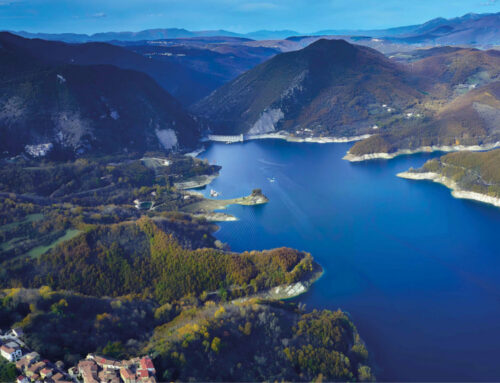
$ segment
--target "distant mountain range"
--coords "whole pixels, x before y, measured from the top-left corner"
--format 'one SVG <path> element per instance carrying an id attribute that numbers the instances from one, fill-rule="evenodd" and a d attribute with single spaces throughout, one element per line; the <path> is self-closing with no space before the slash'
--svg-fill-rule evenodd
<path id="1" fill-rule="evenodd" d="M 493 14 L 468 14 L 461 17 L 450 19 L 438 18 L 399 33 L 387 36 L 394 40 L 412 44 L 416 43 L 423 44 L 446 45 L 469 45 L 490 46 L 500 44 L 500 12 Z"/>
<path id="2" fill-rule="evenodd" d="M 263 30 L 242 34 L 224 30 L 192 31 L 176 28 L 164 28 L 160 29 L 149 29 L 137 32 L 105 32 L 92 34 L 60 33 L 34 33 L 23 31 L 11 32 L 26 38 L 38 38 L 48 40 L 54 40 L 74 43 L 93 42 L 126 41 L 158 40 L 165 39 L 186 38 L 215 37 L 219 36 L 258 40 L 269 39 L 284 39 L 290 36 L 301 35 L 300 33 L 292 30 L 273 31 Z"/>
<path id="3" fill-rule="evenodd" d="M 196 146 L 201 132 L 200 124 L 182 108 L 181 104 L 146 74 L 137 71 L 123 69 L 110 65 L 75 65 L 83 62 L 82 55 L 91 53 L 96 47 L 101 54 L 106 53 L 105 46 L 80 46 L 81 50 L 72 52 L 72 56 L 68 56 L 65 44 L 28 40 L 5 33 L 0 33 L 0 137 L 0 153 L 4 156 L 11 156 L 24 152 L 37 156 L 49 152 L 57 157 L 86 153 L 106 153 L 170 149 Z M 124 50 L 124 55 L 133 53 Z"/>
<path id="4" fill-rule="evenodd" d="M 464 45 L 491 45 L 500 44 L 500 13 L 484 14 L 470 14 L 451 19 L 437 18 L 422 24 L 377 30 L 324 30 L 308 33 L 302 33 L 291 30 L 281 30 L 277 31 L 263 30 L 243 34 L 224 30 L 192 31 L 176 28 L 152 29 L 136 32 L 111 32 L 97 33 L 92 35 L 68 33 L 61 34 L 39 33 L 32 33 L 24 31 L 12 32 L 23 37 L 30 38 L 39 38 L 47 40 L 56 40 L 76 43 L 89 42 L 159 40 L 163 39 L 209 37 L 220 36 L 234 37 L 257 40 L 279 40 L 294 36 L 321 36 L 325 35 L 350 36 L 365 36 L 385 38 L 410 44 L 441 44 Z"/>

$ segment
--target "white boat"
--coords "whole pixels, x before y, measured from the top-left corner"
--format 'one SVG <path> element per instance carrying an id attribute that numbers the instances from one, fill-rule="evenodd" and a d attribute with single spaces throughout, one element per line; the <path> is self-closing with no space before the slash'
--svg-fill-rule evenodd
<path id="1" fill-rule="evenodd" d="M 213 197 L 217 197 L 221 194 L 219 193 L 213 189 L 211 189 L 210 192 L 210 196 Z"/>
<path id="2" fill-rule="evenodd" d="M 271 177 L 273 178 L 268 178 L 268 181 L 272 183 L 276 181 L 275 177 Z"/>

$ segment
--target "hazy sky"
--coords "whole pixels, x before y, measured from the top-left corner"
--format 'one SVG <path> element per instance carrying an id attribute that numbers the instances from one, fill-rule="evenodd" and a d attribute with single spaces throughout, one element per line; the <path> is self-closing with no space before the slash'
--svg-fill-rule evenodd
<path id="1" fill-rule="evenodd" d="M 136 31 L 151 28 L 179 27 L 193 30 L 212 29 L 224 29 L 240 32 L 246 32 L 261 29 L 290 29 L 305 33 L 326 29 L 361 29 L 382 28 L 420 23 L 436 17 L 456 17 L 470 12 L 481 13 L 500 12 L 500 0 L 245 0 L 0 0 L 0 30 L 26 30 L 32 32 L 68 32 L 91 33 L 105 31 Z"/>

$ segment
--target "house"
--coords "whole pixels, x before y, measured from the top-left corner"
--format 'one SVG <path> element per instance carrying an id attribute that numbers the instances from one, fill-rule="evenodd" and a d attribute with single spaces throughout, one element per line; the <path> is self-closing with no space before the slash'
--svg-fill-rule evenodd
<path id="1" fill-rule="evenodd" d="M 17 383 L 29 383 L 29 382 L 28 378 L 22 375 L 21 375 L 17 377 L 16 382 Z"/>
<path id="2" fill-rule="evenodd" d="M 103 369 L 98 373 L 98 377 L 101 382 L 114 383 L 120 383 L 120 379 L 118 375 L 117 374 L 117 370 L 111 369 Z"/>
<path id="3" fill-rule="evenodd" d="M 17 361 L 15 364 L 17 369 L 23 372 L 29 367 L 31 363 L 29 359 L 25 356 Z"/>
<path id="4" fill-rule="evenodd" d="M 40 355 L 36 352 L 31 352 L 25 355 L 25 359 L 28 359 L 30 363 L 35 363 L 39 361 L 40 359 Z"/>
<path id="5" fill-rule="evenodd" d="M 40 372 L 41 377 L 44 379 L 50 378 L 53 374 L 53 370 L 52 369 L 45 367 L 47 368 L 43 368 Z"/>
<path id="6" fill-rule="evenodd" d="M 83 383 L 98 383 L 97 377 L 98 367 L 96 363 L 92 360 L 83 360 L 85 361 L 80 361 L 78 364 L 78 370 L 83 379 Z"/>
<path id="7" fill-rule="evenodd" d="M 22 357 L 22 351 L 20 348 L 16 348 L 10 347 L 6 345 L 2 345 L 0 348 L 0 355 L 4 358 L 11 362 L 15 362 L 16 361 Z"/>
<path id="8" fill-rule="evenodd" d="M 156 375 L 156 371 L 152 361 L 150 357 L 142 357 L 140 361 L 140 368 L 143 369 L 147 370 L 154 375 L 155 373 Z"/>
<path id="9" fill-rule="evenodd" d="M 52 376 L 52 380 L 56 382 L 60 381 L 64 379 L 64 375 L 62 373 L 58 372 L 56 373 Z"/>
<path id="10" fill-rule="evenodd" d="M 140 379 L 147 378 L 149 377 L 149 371 L 146 369 L 139 369 L 137 372 L 137 374 Z"/>
<path id="11" fill-rule="evenodd" d="M 107 359 L 103 357 L 101 357 L 95 356 L 95 361 L 101 368 L 106 369 L 106 368 L 111 369 L 118 370 L 122 367 L 121 362 L 115 360 Z"/>
<path id="12" fill-rule="evenodd" d="M 128 368 L 122 368 L 120 371 L 120 375 L 124 383 L 136 383 L 136 377 L 134 373 Z"/>
<path id="13" fill-rule="evenodd" d="M 38 375 L 38 372 L 42 369 L 46 367 L 46 364 L 43 362 L 38 362 L 33 365 L 29 367 L 26 371 L 26 375 L 31 378 L 32 382 L 34 380 L 33 377 L 34 375 Z"/>

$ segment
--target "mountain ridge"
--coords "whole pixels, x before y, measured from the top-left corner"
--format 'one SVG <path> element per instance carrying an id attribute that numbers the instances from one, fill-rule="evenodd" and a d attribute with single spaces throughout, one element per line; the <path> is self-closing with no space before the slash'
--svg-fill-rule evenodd
<path id="1" fill-rule="evenodd" d="M 398 40 L 409 43 L 421 43 L 430 39 L 443 39 L 443 36 L 430 35 L 422 35 L 431 31 L 440 32 L 436 28 L 448 25 L 455 28 L 460 25 L 472 25 L 483 19 L 494 17 L 499 18 L 500 13 L 469 13 L 464 15 L 448 19 L 440 17 L 435 18 L 421 24 L 379 29 L 364 30 L 352 29 L 325 29 L 313 32 L 302 33 L 292 30 L 261 30 L 244 33 L 240 33 L 224 30 L 210 30 L 192 31 L 181 28 L 155 28 L 134 32 L 127 31 L 115 32 L 101 32 L 92 34 L 64 33 L 35 33 L 24 31 L 10 31 L 25 38 L 41 38 L 49 40 L 58 40 L 70 42 L 110 41 L 115 40 L 129 41 L 148 40 L 154 40 L 168 38 L 181 38 L 217 36 L 222 36 L 248 38 L 258 40 L 279 40 L 294 36 L 311 36 L 334 35 L 384 37 Z M 463 36 L 456 36 L 455 44 L 468 44 L 472 41 Z M 496 40 L 492 42 L 490 37 L 490 43 L 498 43 L 500 39 L 499 31 L 497 27 L 493 36 Z M 487 39 L 480 39 L 481 43 L 487 42 Z M 454 42 L 453 38 L 447 41 Z M 460 31 L 464 33 L 464 28 Z"/>
<path id="2" fill-rule="evenodd" d="M 51 63 L 2 42 L 0 49 L 0 95 L 0 134 L 3 138 L 0 143 L 0 153 L 4 156 L 12 156 L 26 152 L 34 156 L 52 155 L 58 157 L 72 156 L 90 152 L 113 152 L 173 149 L 196 146 L 201 130 L 199 123 L 182 108 L 181 104 L 146 74 L 109 65 L 82 65 Z"/>
<path id="3" fill-rule="evenodd" d="M 331 40 L 321 39 L 301 50 L 279 54 L 218 89 L 192 107 L 193 111 L 211 122 L 211 129 L 218 134 L 234 134 L 245 133 L 256 134 L 282 130 L 294 131 L 309 128 L 315 130 L 317 134 L 356 135 L 367 132 L 371 126 L 367 121 L 371 113 L 385 113 L 381 110 L 371 111 L 376 105 L 389 104 L 403 108 L 416 102 L 421 96 L 420 92 L 414 89 L 413 79 L 404 71 L 403 67 L 371 48 L 348 43 L 344 40 Z"/>

